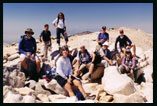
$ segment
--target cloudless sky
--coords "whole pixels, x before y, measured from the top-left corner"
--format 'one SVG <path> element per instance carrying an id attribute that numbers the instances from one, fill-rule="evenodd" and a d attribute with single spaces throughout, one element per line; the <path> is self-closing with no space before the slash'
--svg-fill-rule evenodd
<path id="1" fill-rule="evenodd" d="M 21 35 L 23 35 L 26 28 L 32 28 L 35 33 L 33 36 L 36 38 L 39 38 L 39 36 L 43 29 L 44 24 L 49 24 L 52 35 L 56 35 L 56 33 L 55 29 L 52 24 L 52 22 L 57 16 L 59 12 L 63 12 L 65 16 L 66 21 L 67 31 L 69 35 L 75 33 L 85 31 L 91 31 L 93 32 L 101 30 L 101 26 L 106 25 L 108 29 L 109 28 L 114 27 L 122 27 L 124 26 L 134 28 L 139 28 L 143 30 L 148 33 L 153 33 L 153 4 L 151 3 L 4 3 L 3 6 L 3 41 L 6 42 L 10 42 L 19 41 Z"/>

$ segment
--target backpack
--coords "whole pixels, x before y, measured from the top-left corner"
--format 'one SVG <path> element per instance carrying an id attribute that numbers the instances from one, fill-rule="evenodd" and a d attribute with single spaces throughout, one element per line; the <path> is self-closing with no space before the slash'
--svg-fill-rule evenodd
<path id="1" fill-rule="evenodd" d="M 88 51 L 86 49 L 85 52 L 89 57 L 89 61 L 93 60 L 92 59 Z M 79 58 L 81 55 L 81 51 L 79 51 Z M 82 65 L 82 62 L 81 63 Z M 85 64 L 86 64 L 86 63 L 85 62 Z"/>

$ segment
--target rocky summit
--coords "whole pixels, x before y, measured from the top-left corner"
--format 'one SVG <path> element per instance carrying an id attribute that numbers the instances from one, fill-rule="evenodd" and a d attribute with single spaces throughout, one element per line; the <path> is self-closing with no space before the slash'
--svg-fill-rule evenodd
<path id="1" fill-rule="evenodd" d="M 125 27 L 119 28 L 111 28 L 107 31 L 110 37 L 110 44 L 109 49 L 112 50 L 114 49 L 114 45 L 116 38 L 119 34 L 119 29 L 124 29 L 125 34 L 129 37 L 136 46 L 136 53 L 139 58 L 137 64 L 139 69 L 137 75 L 138 79 L 137 84 L 129 77 L 125 74 L 119 74 L 117 67 L 111 66 L 107 68 L 99 68 L 104 73 L 98 73 L 96 72 L 93 76 L 94 79 L 99 78 L 100 80 L 93 81 L 82 80 L 83 87 L 87 93 L 91 96 L 95 96 L 95 98 L 81 101 L 78 101 L 72 97 L 68 97 L 67 92 L 58 84 L 56 80 L 52 79 L 49 83 L 45 79 L 41 79 L 37 82 L 33 80 L 27 80 L 24 73 L 20 71 L 20 61 L 18 51 L 18 43 L 6 44 L 3 45 L 3 102 L 6 103 L 152 103 L 153 101 L 153 36 L 139 29 L 133 29 Z M 89 33 L 81 36 L 77 35 L 69 37 L 68 45 L 72 48 L 77 48 L 79 51 L 79 47 L 83 44 L 90 51 L 94 51 L 97 44 L 96 40 L 99 32 L 92 32 L 94 33 Z M 48 60 L 44 60 L 41 56 L 42 49 L 42 45 L 40 41 L 36 39 L 37 45 L 37 54 L 41 60 L 41 66 L 46 65 L 45 70 L 54 67 L 55 63 L 54 58 L 52 61 L 51 53 L 59 49 L 56 43 L 56 39 L 52 37 L 52 49 L 48 53 Z M 61 38 L 62 45 L 64 44 L 64 40 Z M 97 74 L 102 74 L 97 76 Z M 16 39 L 20 39 L 20 37 Z"/>

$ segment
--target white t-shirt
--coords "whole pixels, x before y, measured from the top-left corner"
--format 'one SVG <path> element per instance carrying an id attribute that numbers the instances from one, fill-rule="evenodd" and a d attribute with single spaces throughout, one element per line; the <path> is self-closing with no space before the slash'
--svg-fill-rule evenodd
<path id="1" fill-rule="evenodd" d="M 56 68 L 56 72 L 61 76 L 66 79 L 68 78 L 65 76 L 69 75 L 72 75 L 72 69 L 70 60 L 67 56 L 66 59 L 62 57 L 60 57 L 57 61 Z"/>
<path id="2" fill-rule="evenodd" d="M 51 23 L 53 24 L 57 24 L 57 27 L 61 29 L 64 29 L 64 26 L 66 22 L 65 19 L 63 24 L 63 19 L 59 19 L 58 25 L 57 23 L 57 19 L 59 18 L 57 18 Z"/>

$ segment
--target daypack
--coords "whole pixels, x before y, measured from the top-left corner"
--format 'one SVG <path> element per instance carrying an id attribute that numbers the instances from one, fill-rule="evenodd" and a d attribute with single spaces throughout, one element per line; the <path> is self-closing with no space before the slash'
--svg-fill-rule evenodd
<path id="1" fill-rule="evenodd" d="M 88 51 L 86 49 L 85 52 L 89 57 L 89 62 L 86 63 L 85 61 L 85 64 L 89 63 L 92 59 Z M 81 51 L 79 51 L 79 57 L 81 60 Z M 82 65 L 82 60 L 81 63 Z M 83 61 L 83 63 L 84 63 L 84 62 Z"/>

